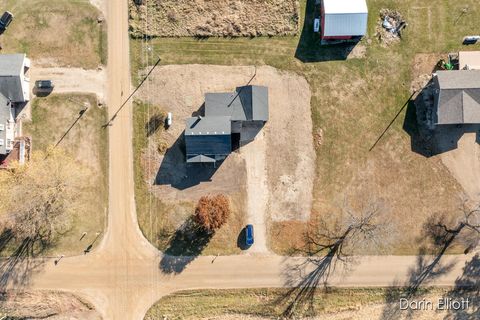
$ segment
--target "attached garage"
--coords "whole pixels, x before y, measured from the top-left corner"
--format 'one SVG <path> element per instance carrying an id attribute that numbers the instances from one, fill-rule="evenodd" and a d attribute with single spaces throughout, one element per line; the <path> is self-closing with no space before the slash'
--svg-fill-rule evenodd
<path id="1" fill-rule="evenodd" d="M 322 0 L 321 9 L 321 37 L 325 40 L 346 40 L 366 35 L 368 19 L 368 10 L 366 0 Z"/>

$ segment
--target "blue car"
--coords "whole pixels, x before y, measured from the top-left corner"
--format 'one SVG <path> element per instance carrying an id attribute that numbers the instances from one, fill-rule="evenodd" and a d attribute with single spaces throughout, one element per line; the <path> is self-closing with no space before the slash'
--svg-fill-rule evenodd
<path id="1" fill-rule="evenodd" d="M 254 241 L 254 232 L 253 225 L 249 224 L 250 225 L 247 225 L 245 229 L 246 237 L 246 245 L 249 246 L 253 245 Z"/>

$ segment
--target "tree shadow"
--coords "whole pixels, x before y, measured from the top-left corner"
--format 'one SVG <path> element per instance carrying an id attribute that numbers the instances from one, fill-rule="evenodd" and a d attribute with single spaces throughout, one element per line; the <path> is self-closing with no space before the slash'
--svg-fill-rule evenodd
<path id="1" fill-rule="evenodd" d="M 165 117 L 159 114 L 154 114 L 145 125 L 145 129 L 147 138 L 151 136 L 157 132 L 160 128 L 161 126 L 165 126 Z"/>
<path id="2" fill-rule="evenodd" d="M 434 112 L 433 107 L 434 103 L 432 86 L 434 82 L 430 81 L 408 104 L 405 118 L 403 126 L 404 131 L 410 136 L 411 142 L 411 150 L 427 158 L 457 149 L 459 141 L 465 133 L 476 133 L 476 142 L 480 144 L 480 125 L 474 124 L 452 125 L 434 125 Z"/>
<path id="3" fill-rule="evenodd" d="M 321 43 L 320 34 L 314 32 L 314 19 L 318 17 L 319 10 L 316 4 L 315 5 L 316 0 L 307 0 L 304 23 L 297 48 L 296 47 L 295 57 L 299 60 L 306 63 L 341 60 L 346 60 L 349 55 L 358 43 L 359 42 L 349 43 L 344 43 L 332 45 L 322 45 Z"/>
<path id="4" fill-rule="evenodd" d="M 349 260 L 353 260 L 353 257 L 346 255 L 343 251 L 343 247 L 348 236 L 353 233 L 354 228 L 350 227 L 341 234 L 330 239 L 333 241 L 328 244 L 322 244 L 310 238 L 311 244 L 315 249 L 308 245 L 306 249 L 298 249 L 294 250 L 294 254 L 307 254 L 308 258 L 296 264 L 287 264 L 284 270 L 285 286 L 291 288 L 281 297 L 274 302 L 277 305 L 286 305 L 281 317 L 288 318 L 294 318 L 298 316 L 305 316 L 310 317 L 315 315 L 314 300 L 317 289 L 320 284 L 327 289 L 328 281 L 331 275 L 335 272 L 338 262 L 342 262 L 346 266 Z M 320 253 L 320 256 L 315 256 Z"/>
<path id="5" fill-rule="evenodd" d="M 385 294 L 385 306 L 382 312 L 381 320 L 394 320 L 403 317 L 410 319 L 415 319 L 415 310 L 409 308 L 403 311 L 400 307 L 400 300 L 405 299 L 409 300 L 420 296 L 424 294 L 423 288 L 429 285 L 431 282 L 448 273 L 452 270 L 456 263 L 455 261 L 445 263 L 441 261 L 446 252 L 453 244 L 465 226 L 460 222 L 454 228 L 449 228 L 444 225 L 442 220 L 443 216 L 437 217 L 432 215 L 430 219 L 424 224 L 424 236 L 429 240 L 427 244 L 421 246 L 415 265 L 408 270 L 408 280 L 404 283 L 393 283 L 387 290 Z"/>
<path id="6" fill-rule="evenodd" d="M 480 319 L 480 257 L 478 252 L 470 261 L 466 262 L 461 276 L 456 279 L 454 288 L 445 295 L 445 298 L 453 299 L 459 301 L 468 299 L 469 303 L 468 308 L 452 309 L 449 310 L 445 320 L 473 320 Z"/>
<path id="7" fill-rule="evenodd" d="M 330 252 L 323 257 L 311 257 L 301 262 L 294 265 L 290 265 L 285 268 L 284 276 L 286 280 L 284 285 L 291 288 L 283 295 L 274 301 L 274 305 L 284 305 L 285 309 L 282 313 L 282 317 L 287 318 L 304 317 L 311 317 L 315 316 L 314 300 L 317 290 L 320 284 L 327 290 L 328 280 L 335 268 L 336 258 L 334 252 Z"/>
<path id="8" fill-rule="evenodd" d="M 162 272 L 169 274 L 179 274 L 186 268 L 188 264 L 195 260 L 203 251 L 210 241 L 214 234 L 213 232 L 208 232 L 201 228 L 191 217 L 177 230 L 170 239 L 168 245 L 160 262 L 159 266 Z"/>
<path id="9" fill-rule="evenodd" d="M 50 245 L 36 239 L 26 238 L 20 241 L 16 240 L 12 231 L 6 228 L 0 235 L 0 253 L 3 255 L 8 253 L 8 257 L 1 259 L 0 266 L 0 290 L 3 291 L 13 288 L 18 289 L 27 285 L 33 273 L 39 272 L 44 263 L 42 259 L 37 259 L 38 255 L 45 251 Z"/>

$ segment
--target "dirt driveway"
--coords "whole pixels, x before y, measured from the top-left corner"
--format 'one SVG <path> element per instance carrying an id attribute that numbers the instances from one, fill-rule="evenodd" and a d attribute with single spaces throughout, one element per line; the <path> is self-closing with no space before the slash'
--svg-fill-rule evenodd
<path id="1" fill-rule="evenodd" d="M 79 68 L 39 68 L 34 66 L 29 70 L 30 76 L 31 89 L 33 89 L 36 80 L 52 80 L 55 86 L 54 91 L 56 93 L 91 93 L 96 94 L 100 102 L 104 102 L 105 96 L 106 70 L 104 69 L 87 70 Z"/>
<path id="2" fill-rule="evenodd" d="M 202 179 L 200 184 L 182 183 L 182 177 L 189 175 L 183 165 L 181 136 L 185 127 L 185 119 L 197 113 L 204 103 L 204 94 L 208 92 L 232 92 L 236 87 L 247 84 L 255 73 L 255 67 L 247 66 L 234 67 L 201 65 L 171 65 L 157 68 L 139 93 L 138 98 L 143 101 L 160 106 L 166 111 L 172 112 L 174 121 L 166 136 L 170 150 L 177 149 L 176 156 L 167 154 L 157 158 L 157 178 L 150 176 L 149 181 L 156 180 L 155 194 L 163 199 L 195 201 L 201 195 L 215 192 L 232 193 L 236 191 L 246 189 L 248 194 L 247 205 L 250 214 L 255 216 L 254 222 L 259 226 L 258 231 L 265 229 L 265 221 L 269 218 L 275 221 L 308 219 L 311 210 L 315 157 L 312 136 L 312 125 L 310 109 L 310 87 L 304 78 L 292 73 L 283 72 L 268 66 L 257 67 L 256 75 L 251 84 L 269 86 L 270 119 L 262 131 L 262 137 L 229 156 L 225 162 L 206 179 Z"/>
<path id="3" fill-rule="evenodd" d="M 462 187 L 465 193 L 472 201 L 476 202 L 480 201 L 480 146 L 479 144 L 480 126 L 476 125 L 470 125 L 461 127 L 451 126 L 437 127 L 435 135 L 435 141 L 439 150 L 442 163 L 445 165 L 456 180 Z"/>

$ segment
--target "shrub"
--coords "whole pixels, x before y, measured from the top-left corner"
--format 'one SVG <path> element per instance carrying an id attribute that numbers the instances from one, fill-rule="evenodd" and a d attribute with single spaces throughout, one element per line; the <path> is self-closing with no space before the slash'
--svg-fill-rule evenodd
<path id="1" fill-rule="evenodd" d="M 204 196 L 199 199 L 195 212 L 194 220 L 199 226 L 209 232 L 212 232 L 221 227 L 227 220 L 230 214 L 230 204 L 228 198 L 222 194 L 217 195 Z"/>

